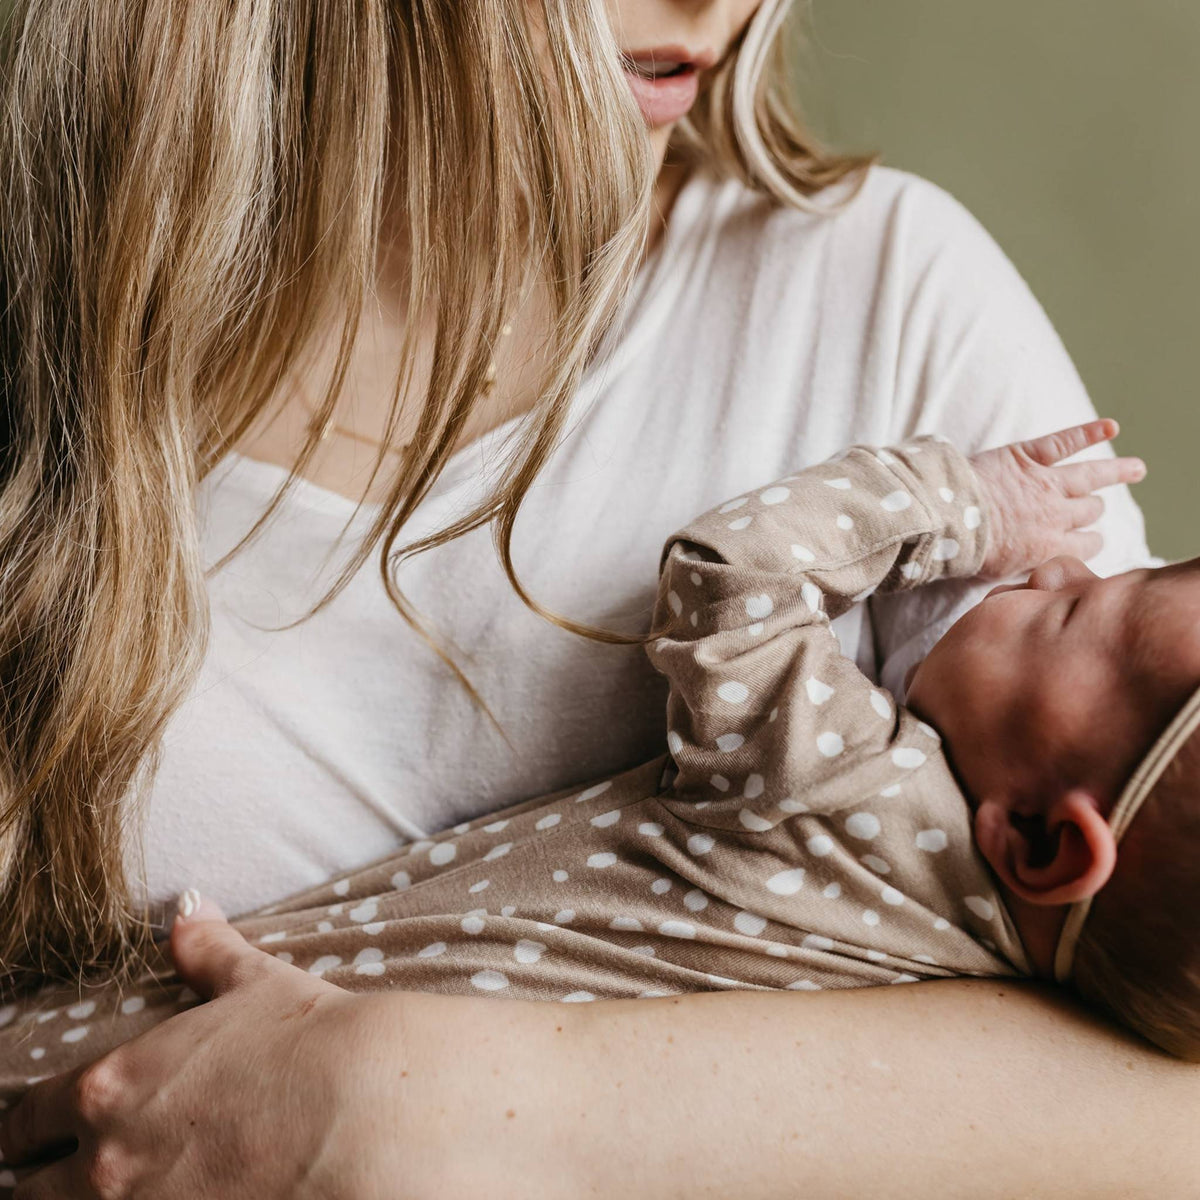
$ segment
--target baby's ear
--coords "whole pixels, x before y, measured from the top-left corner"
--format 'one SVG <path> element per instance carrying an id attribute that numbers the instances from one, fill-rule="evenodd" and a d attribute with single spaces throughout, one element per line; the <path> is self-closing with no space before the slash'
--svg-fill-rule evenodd
<path id="1" fill-rule="evenodd" d="M 1109 879 L 1116 864 L 1116 847 L 1111 829 L 1095 798 L 1084 790 L 1074 790 L 1057 797 L 1044 812 L 1029 817 L 1015 813 L 1007 802 L 1000 800 L 981 801 L 974 818 L 975 841 L 991 868 L 1012 893 L 1032 904 L 1051 906 L 1071 904 L 1095 895 Z"/>

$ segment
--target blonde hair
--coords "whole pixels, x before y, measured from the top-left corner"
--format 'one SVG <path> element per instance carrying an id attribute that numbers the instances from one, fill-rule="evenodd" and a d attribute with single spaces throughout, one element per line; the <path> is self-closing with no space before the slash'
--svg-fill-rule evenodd
<path id="1" fill-rule="evenodd" d="M 401 239 L 409 255 L 407 311 L 431 315 L 432 364 L 413 439 L 370 532 L 337 586 L 374 550 L 392 602 L 417 625 L 392 577 L 396 560 L 490 522 L 509 578 L 523 596 L 508 550 L 518 506 L 560 435 L 566 406 L 638 267 L 648 224 L 653 167 L 601 0 L 544 0 L 532 25 L 528 0 L 362 0 L 354 6 L 233 0 L 214 6 L 173 0 L 26 0 L 13 7 L 3 34 L 0 213 L 4 439 L 0 475 L 0 983 L 16 988 L 43 979 L 136 967 L 149 943 L 147 916 L 126 882 L 123 847 L 134 834 L 162 732 L 204 659 L 209 614 L 192 498 L 196 484 L 253 426 L 286 400 L 286 381 L 332 320 L 342 333 L 318 417 L 337 404 L 386 236 Z M 871 159 L 826 154 L 787 109 L 777 38 L 788 0 L 767 0 L 715 77 L 680 140 L 694 156 L 791 205 L 866 168 Z M 455 526 L 397 552 L 400 530 L 441 472 L 481 392 L 504 318 L 535 278 L 549 287 L 550 319 L 540 396 L 489 499 Z M 389 431 L 412 384 L 418 323 L 410 320 L 393 394 Z M 261 528 L 318 447 L 314 432 L 251 536 Z"/>

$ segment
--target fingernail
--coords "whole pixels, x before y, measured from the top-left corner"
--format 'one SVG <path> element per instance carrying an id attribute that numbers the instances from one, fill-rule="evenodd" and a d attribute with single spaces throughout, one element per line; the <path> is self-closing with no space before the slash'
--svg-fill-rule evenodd
<path id="1" fill-rule="evenodd" d="M 178 919 L 189 920 L 219 920 L 224 919 L 224 914 L 218 905 L 213 900 L 201 896 L 197 889 L 189 888 L 179 895 L 177 902 Z"/>

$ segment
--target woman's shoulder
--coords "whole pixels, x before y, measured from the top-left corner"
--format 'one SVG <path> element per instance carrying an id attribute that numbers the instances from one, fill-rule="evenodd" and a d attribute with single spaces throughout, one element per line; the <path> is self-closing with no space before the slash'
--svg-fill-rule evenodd
<path id="1" fill-rule="evenodd" d="M 877 274 L 903 273 L 918 278 L 934 259 L 953 258 L 964 271 L 1010 274 L 1015 270 L 1004 252 L 974 213 L 950 191 L 925 177 L 897 167 L 875 165 L 867 170 L 865 179 L 851 178 L 830 186 L 811 198 L 811 210 L 785 205 L 735 179 L 706 178 L 699 182 L 702 194 L 697 207 L 726 244 L 742 253 L 751 252 L 759 268 L 786 273 L 792 264 L 816 250 L 843 269 L 866 268 Z"/>
<path id="2" fill-rule="evenodd" d="M 891 343 L 910 356 L 923 354 L 933 343 L 958 344 L 969 329 L 973 338 L 990 337 L 999 356 L 1035 344 L 1059 358 L 1063 353 L 1043 307 L 1014 263 L 968 206 L 939 184 L 906 170 L 876 164 L 862 180 L 846 179 L 812 197 L 812 209 L 787 206 L 737 180 L 708 180 L 692 203 L 708 231 L 709 256 L 696 259 L 711 290 L 768 297 L 777 313 L 810 314 L 818 308 L 828 329 L 836 325 L 849 336 L 857 329 L 877 347 Z"/>

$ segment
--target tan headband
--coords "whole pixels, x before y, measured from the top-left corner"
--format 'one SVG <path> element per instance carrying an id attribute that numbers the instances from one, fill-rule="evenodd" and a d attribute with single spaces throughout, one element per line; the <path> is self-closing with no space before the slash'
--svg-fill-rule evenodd
<path id="1" fill-rule="evenodd" d="M 1190 699 L 1149 751 L 1125 786 L 1109 818 L 1109 824 L 1115 843 L 1119 843 L 1145 801 L 1170 763 L 1190 736 L 1200 727 L 1200 689 Z M 1089 897 L 1071 905 L 1057 947 L 1054 964 L 1056 982 L 1066 982 L 1070 977 L 1079 940 L 1094 897 Z"/>

